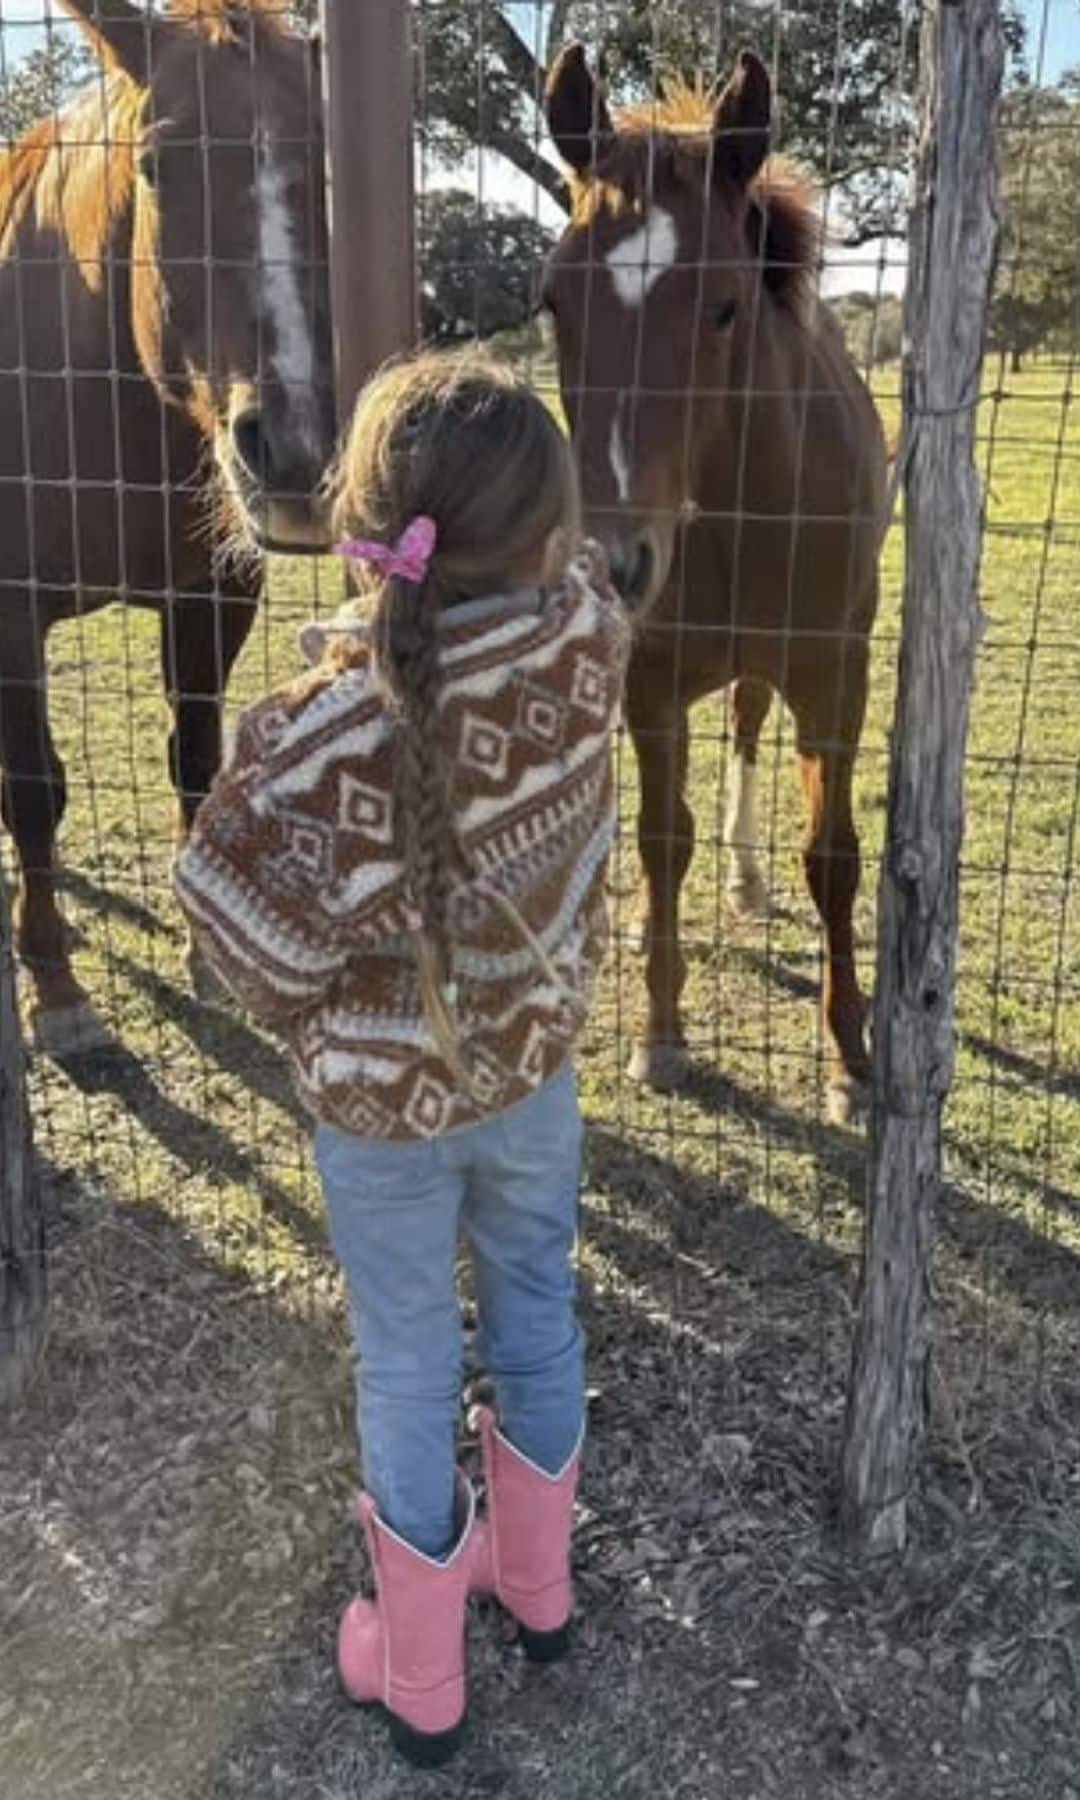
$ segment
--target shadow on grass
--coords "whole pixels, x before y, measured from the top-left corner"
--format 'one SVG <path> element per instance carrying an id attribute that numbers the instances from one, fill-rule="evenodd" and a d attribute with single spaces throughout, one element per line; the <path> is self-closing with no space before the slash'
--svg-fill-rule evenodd
<path id="1" fill-rule="evenodd" d="M 1069 1099 L 1080 1100 L 1080 1069 L 1060 1069 L 1053 1071 L 1030 1057 L 995 1043 L 981 1034 L 968 1031 L 960 1031 L 960 1039 L 969 1048 L 1004 1071 L 1026 1083 L 1038 1086 L 1050 1095 L 1059 1095 Z"/>
<path id="2" fill-rule="evenodd" d="M 159 974 L 121 953 L 111 958 L 114 968 L 151 1000 L 164 1018 L 187 1036 L 199 1052 L 237 1080 L 244 1088 L 288 1114 L 297 1124 L 309 1130 L 311 1121 L 295 1094 L 284 1053 L 279 1046 L 246 1023 L 241 1013 L 206 1003 Z"/>
<path id="3" fill-rule="evenodd" d="M 600 1222 L 594 1215 L 589 1227 L 608 1249 L 639 1262 L 646 1253 L 653 1269 L 668 1267 L 686 1253 L 707 1247 L 720 1275 L 749 1274 L 765 1283 L 779 1278 L 783 1283 L 838 1276 L 850 1267 L 850 1259 L 823 1242 L 795 1228 L 771 1209 L 755 1204 L 736 1179 L 721 1181 L 685 1169 L 671 1158 L 641 1147 L 607 1126 L 593 1122 L 587 1134 L 586 1184 L 611 1198 L 611 1213 Z M 631 1212 L 665 1230 L 668 1242 L 628 1231 L 620 1217 Z"/>
<path id="4" fill-rule="evenodd" d="M 251 1189 L 273 1219 L 285 1227 L 308 1252 L 325 1260 L 329 1255 L 325 1234 L 311 1214 L 263 1169 L 258 1159 L 239 1146 L 230 1133 L 199 1112 L 171 1100 L 140 1059 L 120 1045 L 111 1045 L 104 1052 L 55 1058 L 57 1065 L 75 1088 L 85 1095 L 111 1094 L 166 1151 L 192 1173 L 229 1181 Z"/>
<path id="5" fill-rule="evenodd" d="M 735 1118 L 757 1129 L 769 1142 L 794 1151 L 819 1155 L 829 1173 L 846 1188 L 852 1205 L 861 1206 L 865 1173 L 865 1139 L 862 1131 L 835 1126 L 789 1107 L 757 1089 L 742 1085 L 701 1058 L 694 1056 L 687 1080 L 678 1090 L 679 1099 L 695 1103 L 706 1115 Z"/>
<path id="6" fill-rule="evenodd" d="M 1080 1317 L 1080 1253 L 1004 1209 L 986 1204 L 958 1186 L 945 1183 L 940 1208 L 940 1234 L 965 1261 L 984 1264 L 996 1288 L 1007 1287 L 1032 1316 L 1047 1309 L 1062 1317 Z M 1068 1196 L 1075 1217 L 1076 1196 Z"/>
<path id="7" fill-rule="evenodd" d="M 92 880 L 84 871 L 65 865 L 61 869 L 57 884 L 60 891 L 71 896 L 89 911 L 114 916 L 130 927 L 158 937 L 170 935 L 170 927 L 153 907 L 126 893 L 121 893 Z"/>

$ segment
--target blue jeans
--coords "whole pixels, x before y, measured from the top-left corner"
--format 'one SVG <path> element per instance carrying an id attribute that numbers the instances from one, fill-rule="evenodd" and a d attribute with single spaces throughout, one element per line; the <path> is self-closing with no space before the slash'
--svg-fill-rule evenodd
<path id="1" fill-rule="evenodd" d="M 346 1277 L 358 1356 L 358 1413 L 364 1482 L 385 1521 L 419 1551 L 439 1557 L 452 1543 L 456 1434 L 462 1388 L 462 1332 L 454 1269 L 460 1227 L 471 1247 L 478 1315 L 477 1351 L 495 1384 L 501 1429 L 516 1449 L 551 1474 L 561 1471 L 579 1439 L 584 1413 L 584 1336 L 576 1317 L 574 1255 L 580 1180 L 582 1129 L 572 1069 L 568 1063 L 545 1086 L 509 1110 L 473 1126 L 429 1140 L 401 1141 L 361 1137 L 322 1123 L 315 1131 L 315 1152 L 329 1216 L 331 1240 Z"/>

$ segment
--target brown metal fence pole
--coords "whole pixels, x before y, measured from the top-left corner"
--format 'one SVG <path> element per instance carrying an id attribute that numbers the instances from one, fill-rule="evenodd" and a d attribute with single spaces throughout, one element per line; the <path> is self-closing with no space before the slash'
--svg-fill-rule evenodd
<path id="1" fill-rule="evenodd" d="M 344 424 L 363 380 L 387 357 L 410 346 L 416 338 L 412 76 L 408 0 L 323 0 L 322 16 L 329 180 L 331 282 L 339 417 Z"/>
<path id="2" fill-rule="evenodd" d="M 973 460 L 976 406 L 997 237 L 995 139 L 1003 56 L 998 0 L 925 0 L 922 17 L 919 139 L 905 304 L 904 419 L 901 454 L 906 459 L 905 572 L 899 682 L 892 741 L 887 835 L 880 882 L 874 1026 L 874 1097 L 870 1132 L 866 1233 L 843 1453 L 843 1512 L 848 1531 L 864 1545 L 899 1548 L 906 1540 L 908 1499 L 925 1430 L 932 1236 L 941 1175 L 941 1116 L 952 1078 L 954 976 L 958 920 L 958 870 L 963 818 L 963 769 L 974 656 L 982 624 L 977 588 L 983 506 Z"/>
<path id="3" fill-rule="evenodd" d="M 15 968 L 7 887 L 0 874 L 0 1405 L 17 1398 L 35 1361 L 45 1327 L 46 1261 L 41 1191 L 35 1173 L 25 1075 L 25 1055 L 16 1003 Z"/>

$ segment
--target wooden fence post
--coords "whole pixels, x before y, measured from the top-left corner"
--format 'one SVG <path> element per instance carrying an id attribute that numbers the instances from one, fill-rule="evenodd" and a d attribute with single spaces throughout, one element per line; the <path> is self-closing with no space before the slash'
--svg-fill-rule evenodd
<path id="1" fill-rule="evenodd" d="M 17 1398 L 35 1362 L 45 1325 L 46 1275 L 44 1225 L 40 1190 L 34 1165 L 25 1076 L 25 1056 L 16 1001 L 14 956 L 7 888 L 0 872 L 0 1405 Z"/>
<path id="2" fill-rule="evenodd" d="M 347 422 L 357 392 L 369 374 L 388 357 L 413 345 L 417 335 L 417 307 L 414 238 L 414 148 L 409 0 L 322 0 L 323 71 L 327 127 L 330 270 L 338 407 L 341 426 Z"/>
<path id="3" fill-rule="evenodd" d="M 973 664 L 982 622 L 977 590 L 983 506 L 973 460 L 975 417 L 997 236 L 995 138 L 1003 53 L 998 0 L 923 0 L 920 47 L 920 117 L 904 314 L 905 578 L 898 692 L 892 733 L 887 836 L 880 878 L 874 1018 L 874 1075 L 862 1274 L 842 1456 L 842 1517 L 850 1537 L 865 1547 L 901 1548 L 906 1540 L 908 1500 L 926 1427 L 930 1261 L 939 1184 L 941 1115 L 952 1077 L 958 871 L 963 815 L 963 769 Z"/>

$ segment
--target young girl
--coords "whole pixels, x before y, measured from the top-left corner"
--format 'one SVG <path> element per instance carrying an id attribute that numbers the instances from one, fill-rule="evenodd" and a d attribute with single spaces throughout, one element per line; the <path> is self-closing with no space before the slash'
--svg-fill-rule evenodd
<path id="1" fill-rule="evenodd" d="M 358 1502 L 375 1578 L 376 1600 L 354 1599 L 341 1620 L 337 1661 L 349 1696 L 384 1703 L 396 1744 L 415 1761 L 440 1762 L 452 1749 L 464 1714 L 463 1621 L 469 1592 L 493 1592 L 518 1620 L 526 1653 L 548 1661 L 564 1651 L 571 1605 L 569 1541 L 584 1417 L 583 1342 L 573 1303 L 581 1129 L 570 1057 L 605 943 L 604 875 L 614 826 L 608 739 L 621 696 L 630 629 L 595 548 L 579 549 L 579 501 L 569 448 L 542 403 L 513 375 L 485 361 L 423 356 L 385 370 L 362 395 L 337 474 L 337 519 L 368 599 L 300 640 L 318 666 L 305 680 L 251 708 L 176 868 L 176 886 L 202 951 L 238 999 L 286 1038 L 300 1095 L 316 1121 L 315 1148 L 335 1250 L 346 1275 L 358 1353 L 358 1409 L 365 1491 Z M 454 1460 L 463 1363 L 454 1258 L 460 1229 L 471 1249 L 479 1323 L 478 1350 L 494 1381 L 499 1415 L 479 1414 L 485 1474 L 485 1516 Z"/>

